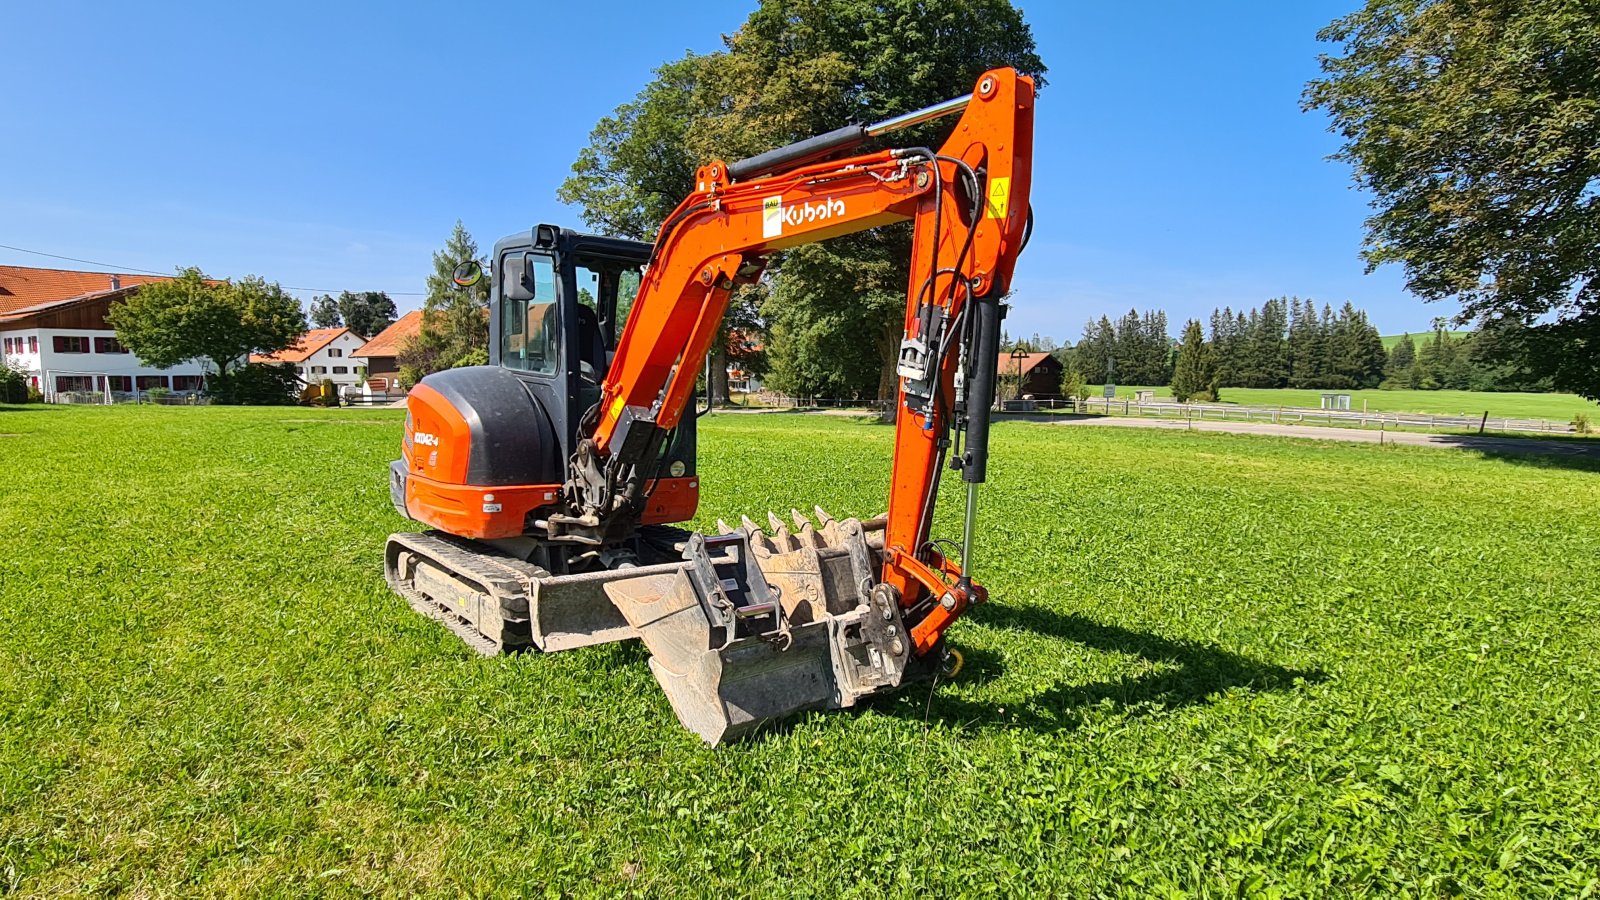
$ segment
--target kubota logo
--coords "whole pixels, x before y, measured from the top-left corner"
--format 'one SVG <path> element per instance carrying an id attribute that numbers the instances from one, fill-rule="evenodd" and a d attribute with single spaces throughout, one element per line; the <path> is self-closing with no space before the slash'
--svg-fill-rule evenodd
<path id="1" fill-rule="evenodd" d="M 763 236 L 769 238 L 782 235 L 785 225 L 796 227 L 845 215 L 846 208 L 843 200 L 829 197 L 815 203 L 804 202 L 798 207 L 791 206 L 785 207 L 780 196 L 765 198 L 763 202 Z"/>

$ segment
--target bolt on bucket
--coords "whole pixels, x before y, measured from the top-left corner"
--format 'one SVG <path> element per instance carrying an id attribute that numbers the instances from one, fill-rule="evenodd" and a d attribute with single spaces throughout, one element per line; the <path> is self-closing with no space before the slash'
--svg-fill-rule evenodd
<path id="1" fill-rule="evenodd" d="M 910 644 L 894 591 L 876 581 L 882 524 L 873 522 L 876 544 L 869 539 L 869 527 L 856 519 L 836 521 L 818 509 L 820 530 L 795 510 L 793 531 L 769 513 L 773 533 L 765 534 L 750 521 L 716 536 L 692 535 L 684 550 L 685 564 L 673 574 L 656 574 L 611 582 L 605 591 L 651 653 L 650 666 L 682 724 L 713 745 L 752 733 L 764 724 L 804 710 L 850 707 L 866 696 L 898 688 L 907 675 Z"/>

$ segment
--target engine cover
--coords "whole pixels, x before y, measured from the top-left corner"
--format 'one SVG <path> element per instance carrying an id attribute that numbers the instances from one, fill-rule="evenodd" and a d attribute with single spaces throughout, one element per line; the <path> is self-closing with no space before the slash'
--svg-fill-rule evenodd
<path id="1" fill-rule="evenodd" d="M 403 443 L 403 458 L 391 468 L 391 493 L 404 515 L 454 535 L 482 539 L 513 537 L 526 532 L 529 512 L 558 502 L 564 471 L 562 449 L 546 412 L 519 377 L 501 368 L 484 366 L 447 370 L 427 377 L 410 391 Z"/>

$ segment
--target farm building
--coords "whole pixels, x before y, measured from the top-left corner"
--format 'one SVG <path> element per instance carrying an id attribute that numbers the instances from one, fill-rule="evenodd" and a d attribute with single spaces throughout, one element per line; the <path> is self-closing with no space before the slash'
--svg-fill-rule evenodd
<path id="1" fill-rule="evenodd" d="M 200 391 L 205 380 L 202 366 L 192 363 L 165 369 L 146 366 L 118 342 L 114 330 L 104 320 L 109 309 L 148 283 L 172 280 L 166 277 L 11 266 L 0 266 L 0 352 L 5 362 L 21 370 L 30 384 L 51 401 L 118 398 L 159 387 L 177 393 Z"/>
<path id="2" fill-rule="evenodd" d="M 1060 397 L 1060 388 L 1064 367 L 1052 354 L 1045 352 L 1032 352 L 1020 357 L 1012 357 L 1002 350 L 998 362 L 998 374 L 1003 378 L 1017 378 L 1020 372 L 1021 383 L 1019 397 L 1036 399 L 1054 399 Z"/>
<path id="3" fill-rule="evenodd" d="M 366 376 L 363 386 L 363 393 L 370 397 L 404 393 L 404 389 L 398 384 L 398 355 L 406 342 L 420 333 L 423 313 L 419 311 L 412 311 L 403 316 L 363 345 L 353 356 L 366 366 Z"/>
<path id="4" fill-rule="evenodd" d="M 296 375 L 308 384 L 318 385 L 330 379 L 341 393 L 358 392 L 365 374 L 365 362 L 352 356 L 367 342 L 346 327 L 312 329 L 304 334 L 289 348 L 270 355 L 251 355 L 250 363 L 291 365 Z"/>

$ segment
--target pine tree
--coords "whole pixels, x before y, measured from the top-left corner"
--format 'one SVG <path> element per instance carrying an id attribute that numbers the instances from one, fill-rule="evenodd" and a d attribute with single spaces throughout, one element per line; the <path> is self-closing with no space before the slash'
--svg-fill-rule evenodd
<path id="1" fill-rule="evenodd" d="M 402 382 L 411 383 L 432 372 L 461 366 L 487 364 L 488 359 L 488 307 L 490 280 L 486 275 L 471 287 L 460 287 L 453 282 L 452 272 L 461 262 L 474 261 L 487 268 L 488 263 L 459 219 L 444 247 L 433 254 L 433 271 L 426 279 L 427 296 L 424 302 L 422 324 L 419 334 L 404 345 L 399 355 Z"/>
<path id="2" fill-rule="evenodd" d="M 1378 386 L 1383 380 L 1387 356 L 1381 336 L 1376 327 L 1372 325 L 1363 311 L 1355 310 L 1353 315 L 1355 326 L 1356 356 L 1358 376 L 1356 387 L 1369 388 Z"/>
<path id="3" fill-rule="evenodd" d="M 1409 333 L 1404 333 L 1401 338 L 1390 351 L 1384 373 L 1386 379 L 1392 386 L 1402 388 L 1411 388 L 1416 358 L 1416 350 L 1415 345 Z"/>
<path id="4" fill-rule="evenodd" d="M 1288 337 L 1290 365 L 1289 385 L 1298 388 L 1313 388 L 1322 386 L 1325 370 L 1326 337 L 1323 333 L 1313 302 L 1309 298 L 1303 302 L 1298 298 L 1291 298 L 1289 307 L 1291 315 Z"/>
<path id="5" fill-rule="evenodd" d="M 1091 319 L 1085 325 L 1079 342 L 1074 346 L 1069 367 L 1074 368 L 1081 372 L 1086 382 L 1096 384 L 1103 384 L 1106 380 L 1107 357 L 1111 351 L 1104 343 L 1103 328 L 1109 328 L 1109 321 L 1102 317 L 1100 324 Z"/>
<path id="6" fill-rule="evenodd" d="M 1216 379 L 1216 371 L 1211 351 L 1205 342 L 1202 328 L 1199 320 L 1188 320 L 1178 351 L 1176 363 L 1170 385 L 1173 396 L 1180 402 L 1187 402 L 1192 398 L 1203 400 L 1211 400 L 1210 391 Z"/>

